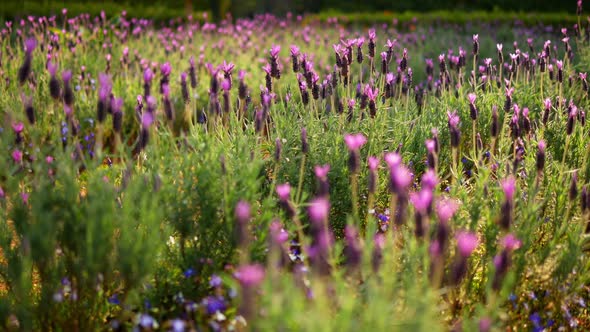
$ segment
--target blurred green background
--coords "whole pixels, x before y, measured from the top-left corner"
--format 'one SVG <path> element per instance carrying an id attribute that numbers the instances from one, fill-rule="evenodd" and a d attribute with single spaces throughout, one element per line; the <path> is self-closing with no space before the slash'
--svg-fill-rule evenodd
<path id="1" fill-rule="evenodd" d="M 176 13 L 183 14 L 188 11 L 195 12 L 208 11 L 218 18 L 223 17 L 225 13 L 230 13 L 235 17 L 246 17 L 258 13 L 265 13 L 284 14 L 288 12 L 299 13 L 315 13 L 323 11 L 356 12 L 396 12 L 411 11 L 420 12 L 438 10 L 463 10 L 508 11 L 527 12 L 531 11 L 540 12 L 575 12 L 576 1 L 532 0 L 423 0 L 419 1 L 411 0 L 269 0 L 165 0 L 148 1 L 144 0 L 134 1 L 127 0 L 121 1 L 108 0 L 104 1 L 72 0 L 55 1 L 41 0 L 25 0 L 23 1 L 0 1 L 0 13 L 5 17 L 15 17 L 31 14 L 42 14 L 57 13 L 64 7 L 68 8 L 72 14 L 76 14 L 80 11 L 92 13 L 104 9 L 107 14 L 114 13 L 126 8 L 130 15 L 152 17 L 158 18 L 164 14 L 171 17 Z"/>

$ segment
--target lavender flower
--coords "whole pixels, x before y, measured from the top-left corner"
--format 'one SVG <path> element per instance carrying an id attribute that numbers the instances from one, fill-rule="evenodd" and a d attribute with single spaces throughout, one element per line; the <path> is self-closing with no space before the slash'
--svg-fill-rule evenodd
<path id="1" fill-rule="evenodd" d="M 97 109 L 97 121 L 102 124 L 106 118 L 107 109 L 112 108 L 110 105 L 111 100 L 110 96 L 112 92 L 112 83 L 109 76 L 107 74 L 101 73 L 99 75 L 99 87 Z"/>
<path id="2" fill-rule="evenodd" d="M 372 267 L 374 273 L 377 273 L 381 265 L 383 258 L 383 253 L 382 253 L 385 246 L 385 236 L 381 233 L 377 233 L 374 237 L 373 244 L 372 259 L 371 263 Z"/>
<path id="3" fill-rule="evenodd" d="M 330 252 L 333 241 L 333 237 L 328 228 L 328 218 L 330 210 L 330 204 L 328 200 L 324 198 L 316 198 L 309 204 L 308 212 L 311 222 L 311 232 L 313 239 L 311 247 L 307 251 L 311 261 L 312 267 L 321 275 L 328 275 L 331 269 L 329 261 Z"/>
<path id="4" fill-rule="evenodd" d="M 509 230 L 511 224 L 512 224 L 514 200 L 514 196 L 516 189 L 516 181 L 514 177 L 511 176 L 501 181 L 501 186 L 504 193 L 505 199 L 501 209 L 500 224 L 501 227 L 506 230 Z"/>
<path id="5" fill-rule="evenodd" d="M 368 158 L 369 173 L 368 182 L 368 189 L 369 193 L 373 194 L 376 192 L 377 186 L 377 170 L 380 162 L 379 158 L 372 156 Z"/>
<path id="6" fill-rule="evenodd" d="M 123 111 L 122 113 L 123 99 L 121 98 L 114 98 L 112 101 L 113 119 L 112 123 L 114 132 L 120 134 L 122 129 L 122 125 Z"/>
<path id="7" fill-rule="evenodd" d="M 358 269 L 361 263 L 362 253 L 361 245 L 358 240 L 358 234 L 355 228 L 351 225 L 347 225 L 344 230 L 345 236 L 345 245 L 343 253 L 345 258 L 345 263 L 349 271 L 354 271 Z"/>
<path id="8" fill-rule="evenodd" d="M 60 88 L 60 84 L 56 76 L 57 69 L 57 65 L 50 61 L 47 66 L 48 70 L 50 74 L 49 88 L 51 97 L 55 100 L 59 99 L 61 93 Z"/>
<path id="9" fill-rule="evenodd" d="M 278 79 L 280 78 L 280 71 L 278 59 L 278 55 L 281 49 L 279 45 L 273 45 L 270 50 L 270 59 L 271 73 L 271 77 Z"/>
<path id="10" fill-rule="evenodd" d="M 191 58 L 189 60 L 190 66 L 189 71 L 189 75 L 191 83 L 191 86 L 193 89 L 196 88 L 197 82 L 196 72 L 195 65 L 195 61 L 193 56 L 191 56 Z"/>
<path id="11" fill-rule="evenodd" d="M 410 200 L 413 205 L 415 209 L 415 236 L 418 238 L 423 238 L 428 231 L 428 221 L 427 223 L 428 212 L 431 208 L 433 197 L 432 191 L 428 188 L 423 188 L 419 192 L 410 194 Z"/>
<path id="12" fill-rule="evenodd" d="M 362 64 L 363 60 L 363 56 L 362 45 L 363 45 L 365 40 L 361 36 L 361 38 L 356 39 L 357 51 L 357 62 L 360 64 Z"/>
<path id="13" fill-rule="evenodd" d="M 376 115 L 376 100 L 378 96 L 378 90 L 375 86 L 375 88 L 371 88 L 370 85 L 366 84 L 364 92 L 368 99 L 369 103 L 369 112 L 371 117 L 374 118 Z"/>
<path id="14" fill-rule="evenodd" d="M 16 164 L 21 164 L 23 159 L 23 152 L 18 149 L 15 149 L 12 153 L 11 155 L 13 160 Z"/>
<path id="15" fill-rule="evenodd" d="M 549 112 L 552 106 L 552 103 L 550 98 L 546 98 L 544 101 L 544 110 L 542 120 L 543 125 L 546 125 L 547 122 L 549 117 Z"/>
<path id="16" fill-rule="evenodd" d="M 474 121 L 477 119 L 478 111 L 476 106 L 475 105 L 476 95 L 473 93 L 469 93 L 468 96 L 470 111 L 470 116 L 473 121 Z"/>
<path id="17" fill-rule="evenodd" d="M 187 77 L 188 76 L 186 72 L 182 72 L 180 77 L 181 79 L 181 91 L 184 102 L 187 104 L 190 102 L 190 95 L 188 90 Z"/>
<path id="18" fill-rule="evenodd" d="M 150 67 L 146 68 L 143 75 L 144 81 L 144 98 L 148 99 L 146 98 L 149 96 L 150 96 L 151 85 L 153 78 L 153 74 L 150 68 L 148 68 Z"/>
<path id="19" fill-rule="evenodd" d="M 74 94 L 70 84 L 70 81 L 72 77 L 72 72 L 69 70 L 67 70 L 62 72 L 62 78 L 63 82 L 64 94 L 63 92 L 64 103 L 69 106 L 72 107 L 74 102 Z"/>
<path id="20" fill-rule="evenodd" d="M 498 255 L 494 257 L 493 261 L 495 268 L 495 274 L 493 279 L 492 286 L 494 290 L 499 290 L 506 274 L 507 273 L 512 261 L 511 253 L 517 249 L 521 247 L 521 241 L 516 238 L 513 234 L 508 234 L 502 239 L 502 243 L 503 249 Z"/>
<path id="21" fill-rule="evenodd" d="M 320 166 L 318 165 L 314 167 L 314 171 L 318 184 L 318 191 L 317 196 L 320 197 L 326 197 L 326 199 L 329 195 L 329 184 L 327 175 L 330 169 L 330 165 L 325 164 L 327 165 Z"/>
<path id="22" fill-rule="evenodd" d="M 387 57 L 387 52 L 381 52 L 381 72 L 383 75 L 387 74 L 389 70 L 388 66 Z"/>
<path id="23" fill-rule="evenodd" d="M 36 47 L 37 43 L 36 39 L 31 38 L 31 39 L 26 40 L 24 44 L 25 48 L 25 57 L 24 61 L 22 65 L 18 71 L 18 76 L 19 84 L 23 84 L 29 77 L 31 73 L 32 59 L 32 53 Z"/>
<path id="24" fill-rule="evenodd" d="M 234 275 L 240 284 L 241 288 L 241 303 L 239 309 L 239 313 L 248 321 L 254 318 L 256 311 L 256 289 L 262 282 L 265 276 L 265 272 L 263 267 L 259 265 L 245 265 L 238 268 Z"/>
<path id="25" fill-rule="evenodd" d="M 23 93 L 21 96 L 24 106 L 25 115 L 26 115 L 28 122 L 32 125 L 34 125 L 36 120 L 35 111 L 33 107 L 33 101 L 32 97 L 28 97 Z"/>
<path id="26" fill-rule="evenodd" d="M 344 136 L 344 140 L 346 144 L 349 151 L 349 159 L 348 164 L 349 170 L 351 174 L 356 174 L 358 171 L 360 163 L 360 157 L 359 150 L 367 141 L 366 137 L 362 134 L 348 134 Z"/>
<path id="27" fill-rule="evenodd" d="M 164 94 L 164 86 L 169 84 L 169 77 L 171 73 L 172 68 L 169 62 L 166 62 L 160 66 L 161 79 L 160 80 L 160 93 Z"/>
<path id="28" fill-rule="evenodd" d="M 238 247 L 242 249 L 246 248 L 249 241 L 248 224 L 251 218 L 251 209 L 250 204 L 245 201 L 239 201 L 236 205 L 234 212 L 235 214 L 235 218 L 237 222 L 236 227 L 237 227 Z"/>
<path id="29" fill-rule="evenodd" d="M 290 50 L 291 55 L 293 72 L 299 72 L 300 68 L 299 57 L 300 52 L 299 48 L 295 45 L 291 45 Z"/>
<path id="30" fill-rule="evenodd" d="M 307 138 L 307 132 L 306 128 L 302 128 L 301 131 L 301 151 L 303 154 L 307 154 L 309 151 L 309 146 Z"/>
<path id="31" fill-rule="evenodd" d="M 447 111 L 448 119 L 448 124 L 450 132 L 451 142 L 451 146 L 454 148 L 458 148 L 460 143 L 460 133 L 459 124 L 460 120 L 456 110 L 452 113 Z"/>
<path id="32" fill-rule="evenodd" d="M 468 259 L 476 248 L 478 246 L 479 242 L 477 235 L 472 233 L 466 232 L 459 232 L 456 237 L 457 239 L 457 243 L 458 255 L 457 255 L 451 271 L 450 280 L 451 285 L 458 285 L 462 281 L 465 276 L 467 272 L 467 261 Z"/>
<path id="33" fill-rule="evenodd" d="M 376 33 L 374 29 L 370 29 L 368 33 L 369 38 L 368 49 L 368 54 L 370 58 L 374 58 L 375 56 L 375 47 Z"/>

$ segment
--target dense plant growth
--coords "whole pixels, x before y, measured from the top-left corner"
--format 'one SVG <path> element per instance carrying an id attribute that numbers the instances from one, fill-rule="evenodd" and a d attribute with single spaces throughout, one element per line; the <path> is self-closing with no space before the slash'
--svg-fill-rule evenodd
<path id="1" fill-rule="evenodd" d="M 533 329 L 590 328 L 588 237 L 590 230 L 590 148 L 585 111 L 588 107 L 589 32 L 578 2 L 578 24 L 563 29 L 485 24 L 434 27 L 418 23 L 406 32 L 387 24 L 357 30 L 334 21 L 306 23 L 305 18 L 265 16 L 216 24 L 188 17 L 157 29 L 150 20 L 100 15 L 34 17 L 6 24 L 1 33 L 0 107 L 0 325 L 7 330 L 89 331 L 99 329 L 128 330 L 371 330 L 375 331 Z"/>

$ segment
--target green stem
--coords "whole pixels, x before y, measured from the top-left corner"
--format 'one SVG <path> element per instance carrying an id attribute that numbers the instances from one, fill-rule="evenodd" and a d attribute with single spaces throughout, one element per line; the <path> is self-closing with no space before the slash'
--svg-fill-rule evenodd
<path id="1" fill-rule="evenodd" d="M 300 203 L 301 198 L 301 194 L 303 182 L 305 171 L 306 154 L 303 154 L 300 165 L 299 177 L 297 190 L 295 198 L 298 203 Z"/>

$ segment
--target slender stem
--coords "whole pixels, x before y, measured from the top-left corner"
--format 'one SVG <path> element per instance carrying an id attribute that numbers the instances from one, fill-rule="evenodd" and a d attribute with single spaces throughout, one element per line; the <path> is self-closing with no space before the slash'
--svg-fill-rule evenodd
<path id="1" fill-rule="evenodd" d="M 451 166 L 452 167 L 451 172 L 451 185 L 453 185 L 456 179 L 456 174 L 458 167 L 458 149 L 454 147 L 452 149 L 452 154 L 453 162 Z"/>
<path id="2" fill-rule="evenodd" d="M 473 150 L 473 154 L 474 164 L 477 157 L 477 151 L 476 132 L 476 120 L 473 120 L 472 123 L 472 136 Z"/>
<path id="3" fill-rule="evenodd" d="M 367 225 L 369 224 L 370 212 L 369 212 L 372 208 L 374 204 L 374 194 L 370 192 L 368 195 L 367 206 L 367 208 L 365 212 L 366 214 L 363 222 L 361 226 L 361 237 L 363 238 L 365 237 Z"/>
<path id="4" fill-rule="evenodd" d="M 358 175 L 353 173 L 351 176 L 351 184 L 352 204 L 352 209 L 355 222 L 359 222 L 358 205 Z"/>
<path id="5" fill-rule="evenodd" d="M 562 158 L 561 165 L 561 173 L 563 173 L 565 169 L 565 162 L 569 147 L 571 135 L 567 135 L 566 138 L 565 146 L 564 151 Z"/>
<path id="6" fill-rule="evenodd" d="M 297 190 L 295 198 L 298 203 L 300 203 L 301 198 L 301 194 L 303 182 L 305 171 L 306 154 L 303 154 L 300 165 L 300 168 L 299 177 Z"/>

